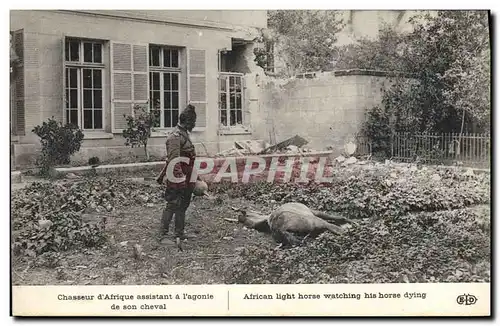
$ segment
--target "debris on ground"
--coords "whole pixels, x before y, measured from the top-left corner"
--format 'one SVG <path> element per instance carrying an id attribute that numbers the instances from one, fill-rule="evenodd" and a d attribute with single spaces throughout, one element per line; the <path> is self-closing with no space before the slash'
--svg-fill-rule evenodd
<path id="1" fill-rule="evenodd" d="M 312 152 L 312 149 L 303 146 L 309 142 L 301 137 L 297 135 L 293 137 L 274 145 L 270 145 L 261 141 L 252 140 L 240 141 L 236 141 L 232 147 L 216 154 L 216 157 L 243 156 L 269 154 L 275 153 L 298 154 L 308 152 Z"/>
<path id="2" fill-rule="evenodd" d="M 284 151 L 286 151 L 288 147 L 292 145 L 296 147 L 296 148 L 300 148 L 305 145 L 308 144 L 308 141 L 298 135 L 295 136 L 274 145 L 268 147 L 262 150 L 259 154 L 266 154 Z"/>
<path id="3" fill-rule="evenodd" d="M 220 152 L 216 155 L 217 157 L 240 156 L 251 155 L 255 155 L 261 152 L 265 148 L 263 143 L 261 141 L 251 140 L 247 140 L 245 141 L 238 141 L 234 142 L 233 147 Z"/>

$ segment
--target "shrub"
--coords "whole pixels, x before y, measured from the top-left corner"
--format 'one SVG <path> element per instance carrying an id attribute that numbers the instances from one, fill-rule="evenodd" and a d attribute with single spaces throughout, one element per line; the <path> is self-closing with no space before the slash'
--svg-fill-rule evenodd
<path id="1" fill-rule="evenodd" d="M 97 157 L 96 156 L 89 158 L 88 163 L 91 166 L 98 166 L 100 163 L 100 159 Z"/>
<path id="2" fill-rule="evenodd" d="M 78 127 L 71 124 L 64 125 L 53 118 L 49 118 L 47 122 L 43 122 L 41 126 L 37 126 L 31 131 L 39 137 L 42 147 L 41 154 L 37 161 L 37 165 L 40 169 L 41 175 L 47 175 L 53 166 L 61 164 L 69 164 L 70 162 L 71 155 L 79 151 L 84 137 L 83 133 Z"/>
<path id="3" fill-rule="evenodd" d="M 135 106 L 133 115 L 124 115 L 127 123 L 127 128 L 123 130 L 122 134 L 126 141 L 125 145 L 133 147 L 144 147 L 145 155 L 149 161 L 149 153 L 147 147 L 148 142 L 152 132 L 154 131 L 154 126 L 158 126 L 160 115 L 160 111 L 156 109 L 149 111 L 147 107 L 139 106 Z"/>

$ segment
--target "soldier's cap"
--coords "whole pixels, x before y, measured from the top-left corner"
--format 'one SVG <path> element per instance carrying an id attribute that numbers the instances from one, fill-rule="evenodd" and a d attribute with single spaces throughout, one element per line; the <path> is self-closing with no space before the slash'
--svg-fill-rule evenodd
<path id="1" fill-rule="evenodd" d="M 191 104 L 188 104 L 186 108 L 182 111 L 179 118 L 181 123 L 184 123 L 189 121 L 194 122 L 196 121 L 197 116 L 195 111 L 195 107 Z"/>

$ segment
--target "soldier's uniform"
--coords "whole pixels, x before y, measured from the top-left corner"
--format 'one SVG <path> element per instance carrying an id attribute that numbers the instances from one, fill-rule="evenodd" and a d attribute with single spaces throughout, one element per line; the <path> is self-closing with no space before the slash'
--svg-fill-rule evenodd
<path id="1" fill-rule="evenodd" d="M 166 174 L 168 165 L 174 159 L 179 157 L 188 158 L 190 163 L 181 162 L 177 162 L 173 169 L 173 175 L 176 179 L 185 177 L 185 181 L 181 182 L 176 182 L 167 176 L 165 195 L 167 203 L 163 212 L 162 221 L 163 232 L 168 234 L 169 226 L 174 215 L 175 217 L 175 236 L 178 238 L 184 238 L 184 234 L 185 214 L 190 204 L 196 180 L 191 181 L 191 176 L 193 172 L 195 159 L 196 155 L 194 146 L 187 131 L 183 126 L 179 124 L 175 128 L 167 137 L 166 143 L 167 157 L 166 164 L 159 177 L 162 181 Z"/>

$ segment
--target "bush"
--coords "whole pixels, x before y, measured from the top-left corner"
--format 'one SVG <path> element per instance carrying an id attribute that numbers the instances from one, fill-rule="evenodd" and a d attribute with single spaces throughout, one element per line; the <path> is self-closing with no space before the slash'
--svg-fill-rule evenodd
<path id="1" fill-rule="evenodd" d="M 148 110 L 148 108 L 140 106 L 134 106 L 134 115 L 124 115 L 127 123 L 127 128 L 123 130 L 122 134 L 126 141 L 125 145 L 133 147 L 144 147 L 145 155 L 149 161 L 149 153 L 147 147 L 149 139 L 150 138 L 155 126 L 159 125 L 160 111 L 156 109 L 152 110 Z"/>
<path id="2" fill-rule="evenodd" d="M 98 166 L 100 164 L 100 160 L 99 158 L 94 156 L 94 157 L 89 158 L 88 163 L 91 166 Z"/>
<path id="3" fill-rule="evenodd" d="M 83 133 L 78 127 L 71 124 L 64 125 L 53 118 L 51 118 L 40 126 L 37 126 L 31 131 L 39 137 L 42 147 L 41 154 L 37 161 L 37 165 L 40 169 L 41 175 L 47 175 L 52 167 L 61 164 L 69 164 L 70 162 L 71 155 L 79 151 L 84 137 Z"/>

